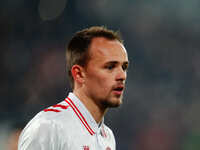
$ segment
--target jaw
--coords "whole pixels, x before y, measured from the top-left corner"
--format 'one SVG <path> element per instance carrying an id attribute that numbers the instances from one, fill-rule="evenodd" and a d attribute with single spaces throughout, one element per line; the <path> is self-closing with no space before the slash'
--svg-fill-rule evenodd
<path id="1" fill-rule="evenodd" d="M 112 95 L 112 96 L 101 101 L 101 105 L 105 108 L 112 108 L 119 107 L 122 103 L 122 97 L 124 96 L 120 95 L 121 96 Z"/>

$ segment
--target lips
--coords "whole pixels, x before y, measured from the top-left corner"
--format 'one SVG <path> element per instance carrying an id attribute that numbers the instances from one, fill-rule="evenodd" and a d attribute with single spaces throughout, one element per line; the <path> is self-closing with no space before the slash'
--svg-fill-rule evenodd
<path id="1" fill-rule="evenodd" d="M 114 86 L 113 90 L 115 94 L 120 95 L 121 95 L 124 89 L 124 86 L 122 85 L 120 85 L 115 87 Z"/>
<path id="2" fill-rule="evenodd" d="M 123 91 L 124 87 L 118 87 L 113 89 L 116 91 Z"/>

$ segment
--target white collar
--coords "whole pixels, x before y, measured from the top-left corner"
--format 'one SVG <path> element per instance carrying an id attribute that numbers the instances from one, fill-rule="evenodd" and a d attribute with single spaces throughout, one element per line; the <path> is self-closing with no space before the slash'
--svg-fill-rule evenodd
<path id="1" fill-rule="evenodd" d="M 103 125 L 104 123 L 104 117 L 102 120 L 100 124 L 97 124 L 95 120 L 91 114 L 85 106 L 81 101 L 74 93 L 70 92 L 68 96 L 65 100 L 70 106 L 76 114 L 77 116 L 81 121 L 86 128 L 89 132 L 92 136 L 93 135 L 99 131 Z"/>

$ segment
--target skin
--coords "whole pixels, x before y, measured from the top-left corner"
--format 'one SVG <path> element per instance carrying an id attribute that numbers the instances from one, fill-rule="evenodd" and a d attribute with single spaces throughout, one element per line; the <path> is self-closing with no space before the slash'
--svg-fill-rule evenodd
<path id="1" fill-rule="evenodd" d="M 90 59 L 86 67 L 82 67 L 78 65 L 74 65 L 71 70 L 75 85 L 73 91 L 75 95 L 79 98 L 90 112 L 98 124 L 101 121 L 106 112 L 108 108 L 113 107 L 118 107 L 122 102 L 123 92 L 125 87 L 125 83 L 127 75 L 128 62 L 128 58 L 126 50 L 122 43 L 116 40 L 109 40 L 105 38 L 101 37 L 97 37 L 92 40 L 89 50 Z"/>
<path id="2" fill-rule="evenodd" d="M 21 129 L 17 129 L 19 130 L 14 131 L 11 135 L 8 140 L 7 150 L 17 150 L 18 145 L 18 141 L 20 134 L 22 130 Z"/>

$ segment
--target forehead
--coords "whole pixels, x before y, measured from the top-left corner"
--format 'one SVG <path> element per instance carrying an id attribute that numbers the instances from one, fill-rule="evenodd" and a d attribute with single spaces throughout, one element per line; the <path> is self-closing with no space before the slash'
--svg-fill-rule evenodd
<path id="1" fill-rule="evenodd" d="M 121 43 L 117 40 L 110 40 L 102 37 L 98 37 L 93 39 L 92 40 L 89 50 L 90 55 L 92 60 L 96 60 L 107 61 L 111 60 L 112 61 L 128 61 L 127 53 L 125 48 L 122 43 Z"/>

